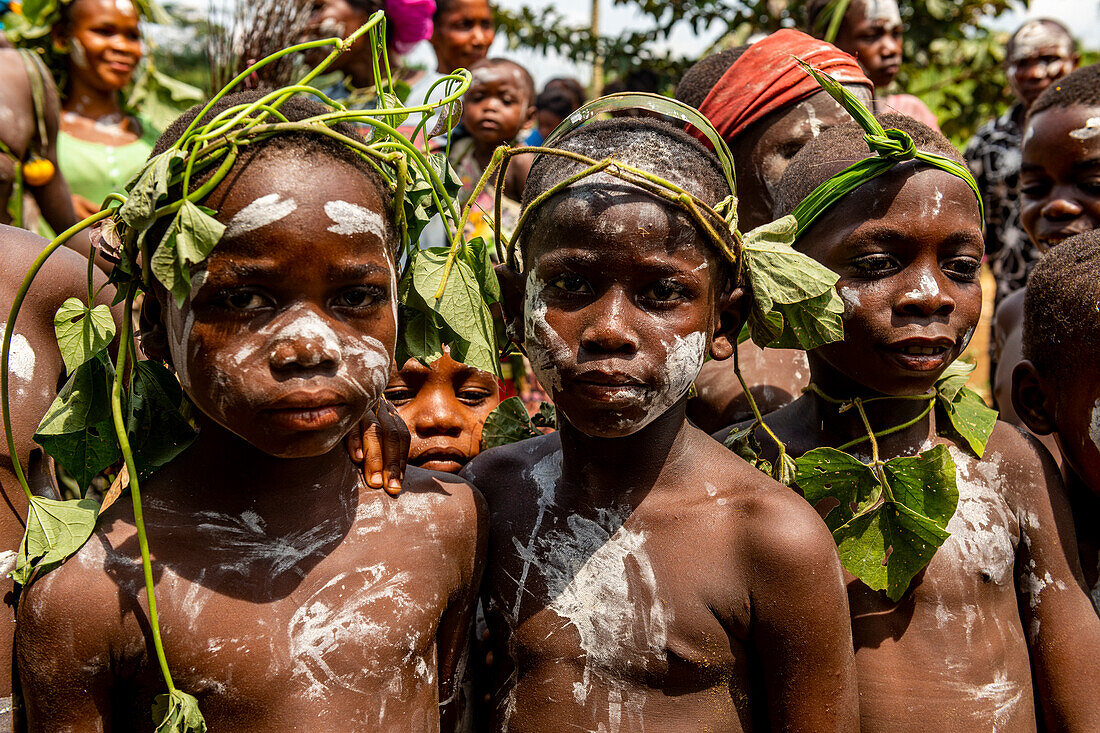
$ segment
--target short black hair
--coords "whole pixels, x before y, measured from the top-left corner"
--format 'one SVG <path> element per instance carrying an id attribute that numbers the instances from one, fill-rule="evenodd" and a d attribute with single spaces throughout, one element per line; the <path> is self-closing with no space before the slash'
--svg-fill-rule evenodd
<path id="1" fill-rule="evenodd" d="M 1028 110 L 1029 119 L 1051 107 L 1064 107 L 1080 106 L 1093 107 L 1100 106 L 1100 64 L 1093 64 L 1075 70 L 1055 82 L 1042 92 Z"/>
<path id="2" fill-rule="evenodd" d="M 435 10 L 433 14 L 433 23 L 438 23 L 442 16 L 451 10 L 458 0 L 436 0 Z M 491 13 L 495 16 L 493 5 L 487 1 Z"/>
<path id="3" fill-rule="evenodd" d="M 568 116 L 577 108 L 574 104 L 575 100 L 572 94 L 565 89 L 551 88 L 540 93 L 536 99 L 535 106 L 540 111 L 547 111 L 562 119 Z"/>
<path id="4" fill-rule="evenodd" d="M 1100 359 L 1100 277 L 1100 230 L 1092 230 L 1064 240 L 1041 257 L 1028 279 L 1024 309 L 1023 354 L 1043 376 L 1057 379 L 1069 375 L 1072 369 L 1093 368 Z M 1082 365 L 1081 356 L 1087 360 Z"/>
<path id="5" fill-rule="evenodd" d="M 1069 30 L 1061 23 L 1056 20 L 1048 18 L 1040 18 L 1027 21 L 1020 25 L 1013 33 L 1008 40 L 1005 47 L 1005 62 L 1007 63 L 1011 59 L 1019 33 L 1028 27 L 1037 24 L 1042 24 L 1062 33 L 1070 42 L 1071 48 L 1071 53 L 1076 54 L 1078 49 L 1077 42 Z"/>
<path id="6" fill-rule="evenodd" d="M 849 121 L 827 129 L 801 149 L 790 162 L 779 182 L 774 214 L 778 217 L 791 213 L 811 192 L 842 169 L 860 160 L 874 157 L 864 138 L 865 132 L 855 121 Z M 938 154 L 965 165 L 962 155 L 943 134 L 908 116 L 891 113 L 876 116 L 885 129 L 897 129 L 909 134 L 918 150 Z"/>
<path id="7" fill-rule="evenodd" d="M 377 190 L 386 210 L 385 222 L 387 242 L 397 257 L 401 246 L 393 212 L 393 198 L 389 186 L 375 170 L 356 152 L 330 137 L 315 133 L 302 131 L 272 135 L 241 147 L 232 169 L 239 173 L 253 162 L 274 153 L 313 159 L 320 154 L 358 170 Z M 199 103 L 186 111 L 171 124 L 157 140 L 150 155 L 150 159 L 166 151 L 182 137 L 187 128 L 199 115 L 206 103 Z M 300 121 L 330 112 L 330 108 L 309 96 L 299 94 L 293 96 L 280 106 L 279 112 L 291 122 Z M 270 90 L 248 90 L 229 94 L 218 101 L 201 120 L 206 123 L 225 110 L 239 105 L 253 103 L 268 94 Z M 345 121 L 330 125 L 330 129 L 352 138 L 362 138 L 361 134 L 353 124 Z M 211 167 L 191 178 L 192 189 L 197 188 L 212 175 L 217 166 Z M 172 196 L 181 197 L 182 192 L 177 189 L 168 193 Z M 166 217 L 157 224 L 167 226 L 168 222 Z M 159 242 L 160 237 L 155 237 L 149 241 Z"/>
<path id="8" fill-rule="evenodd" d="M 687 132 L 660 119 L 649 117 L 617 117 L 590 122 L 569 133 L 556 142 L 555 148 L 572 151 L 599 160 L 612 156 L 618 160 L 659 176 L 679 186 L 712 207 L 731 194 L 717 156 Z M 538 195 L 587 166 L 559 155 L 540 154 L 536 157 L 526 180 L 522 203 L 525 210 Z M 538 212 L 534 212 L 525 225 L 527 231 L 537 230 Z"/>
<path id="9" fill-rule="evenodd" d="M 726 72 L 751 45 L 745 44 L 702 58 L 686 71 L 675 89 L 674 98 L 693 107 L 698 108 Z"/>
<path id="10" fill-rule="evenodd" d="M 828 19 L 820 16 L 831 4 L 835 5 L 835 0 L 807 0 L 803 8 L 804 20 L 804 29 L 806 33 L 817 38 L 824 38 L 826 27 L 828 23 Z M 841 27 L 847 18 L 841 21 Z M 847 16 L 847 7 L 844 15 Z"/>
<path id="11" fill-rule="evenodd" d="M 484 67 L 511 66 L 519 71 L 521 78 L 527 97 L 528 106 L 535 105 L 536 91 L 535 83 L 529 71 L 522 65 L 512 60 L 500 57 L 494 57 L 492 58 L 485 58 L 476 62 L 470 67 L 470 71 Z"/>

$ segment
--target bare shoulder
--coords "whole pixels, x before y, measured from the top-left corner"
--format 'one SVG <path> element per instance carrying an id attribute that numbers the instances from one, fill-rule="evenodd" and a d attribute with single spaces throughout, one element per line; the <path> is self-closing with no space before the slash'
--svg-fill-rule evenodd
<path id="1" fill-rule="evenodd" d="M 561 445 L 560 436 L 555 432 L 484 451 L 473 459 L 460 474 L 475 484 L 485 496 L 492 508 L 495 504 L 494 499 L 503 492 L 513 494 L 520 485 L 529 481 L 536 466 L 557 461 L 560 467 Z"/>
<path id="2" fill-rule="evenodd" d="M 410 509 L 419 512 L 424 519 L 433 523 L 446 522 L 440 526 L 441 531 L 453 534 L 467 534 L 476 528 L 486 514 L 486 502 L 480 491 L 469 481 L 454 474 L 422 469 L 414 466 L 409 466 L 404 477 L 402 493 L 392 500 L 410 505 Z"/>
<path id="3" fill-rule="evenodd" d="M 45 307 L 51 307 L 51 314 L 68 297 L 87 297 L 87 278 L 88 260 L 68 247 L 60 247 L 49 256 L 36 277 L 27 302 L 41 304 Z M 0 276 L 5 298 L 9 302 L 36 258 L 49 245 L 49 240 L 25 230 L 0 224 L 0 249 L 6 265 L 0 269 Z M 106 276 L 96 267 L 93 271 L 93 278 L 97 287 L 106 283 Z"/>
<path id="4" fill-rule="evenodd" d="M 1052 483 L 1060 483 L 1060 473 L 1056 462 L 1049 452 L 1035 436 L 1011 424 L 998 420 L 987 443 L 983 456 L 979 459 L 961 451 L 953 451 L 957 460 L 961 454 L 965 456 L 965 462 L 974 466 L 978 474 L 995 487 L 1001 489 L 1006 500 L 1015 505 L 1035 494 L 1045 495 Z"/>

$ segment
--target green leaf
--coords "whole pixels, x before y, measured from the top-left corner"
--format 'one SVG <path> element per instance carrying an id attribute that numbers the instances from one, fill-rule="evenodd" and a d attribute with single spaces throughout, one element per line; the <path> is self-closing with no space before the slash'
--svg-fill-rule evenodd
<path id="1" fill-rule="evenodd" d="M 839 450 L 827 446 L 809 451 L 796 460 L 795 484 L 801 489 L 806 500 L 815 507 L 825 498 L 833 498 L 840 503 L 825 516 L 825 522 L 831 531 L 835 531 L 858 514 L 866 511 L 881 499 L 882 493 L 878 479 L 870 466 Z"/>
<path id="2" fill-rule="evenodd" d="M 885 470 L 895 500 L 931 520 L 945 530 L 958 505 L 955 464 L 947 448 L 943 445 L 938 445 L 916 456 L 905 456 L 892 459 L 885 463 Z"/>
<path id="3" fill-rule="evenodd" d="M 898 503 L 885 502 L 878 509 L 857 515 L 849 522 L 833 532 L 843 566 L 873 590 L 885 590 L 891 601 L 897 601 L 904 595 L 913 577 L 930 562 L 935 552 L 950 535 L 931 520 Z"/>
<path id="4" fill-rule="evenodd" d="M 461 97 L 453 101 L 439 111 L 438 116 L 434 125 L 426 137 L 433 138 L 449 132 L 455 128 L 461 120 L 462 110 L 462 106 Z"/>
<path id="5" fill-rule="evenodd" d="M 753 306 L 748 323 L 754 341 L 762 347 L 776 345 L 777 340 L 786 348 L 798 347 L 809 349 L 841 339 L 843 335 L 842 319 L 843 305 L 834 289 L 838 276 L 813 259 L 793 249 L 792 245 L 797 224 L 793 217 L 787 216 L 750 231 L 743 239 L 743 254 L 753 296 Z"/>
<path id="6" fill-rule="evenodd" d="M 167 194 L 171 179 L 171 167 L 174 162 L 183 158 L 184 154 L 181 150 L 171 149 L 159 155 L 147 164 L 132 184 L 128 184 L 127 201 L 119 208 L 118 217 L 135 231 L 143 230 L 153 223 L 155 210 L 159 200 Z"/>
<path id="7" fill-rule="evenodd" d="M 183 266 L 200 263 L 207 258 L 223 234 L 226 227 L 206 212 L 211 210 L 199 206 L 190 201 L 185 201 L 178 214 L 177 255 Z"/>
<path id="8" fill-rule="evenodd" d="M 941 396 L 939 403 L 947 417 L 952 431 L 963 441 L 978 458 L 982 457 L 985 447 L 997 421 L 997 412 L 987 406 L 978 393 L 963 386 L 950 401 Z"/>
<path id="9" fill-rule="evenodd" d="M 8 575 L 19 584 L 26 586 L 34 572 L 44 573 L 58 566 L 82 547 L 94 530 L 100 504 L 90 499 L 78 499 L 59 501 L 32 495 L 29 506 L 26 531 L 18 551 L 15 569 Z"/>
<path id="10" fill-rule="evenodd" d="M 190 275 L 189 270 L 180 266 L 177 254 L 178 217 L 168 227 L 161 242 L 153 253 L 150 266 L 154 275 L 174 297 L 178 305 L 182 305 L 190 291 Z"/>
<path id="11" fill-rule="evenodd" d="M 487 304 L 500 303 L 502 296 L 499 283 L 496 275 L 487 242 L 481 236 L 468 242 L 460 255 L 473 271 L 480 287 L 483 299 Z"/>
<path id="12" fill-rule="evenodd" d="M 949 401 L 954 400 L 958 393 L 967 383 L 976 365 L 959 360 L 955 360 L 947 367 L 937 381 L 935 387 L 939 396 Z"/>
<path id="13" fill-rule="evenodd" d="M 153 721 L 157 726 L 154 733 L 205 733 L 207 727 L 195 697 L 178 689 L 173 689 L 170 693 L 158 695 L 155 699 L 152 708 L 152 717 Z"/>
<path id="14" fill-rule="evenodd" d="M 183 394 L 177 379 L 161 364 L 155 361 L 143 360 L 136 363 L 133 378 L 133 387 L 128 406 L 127 430 L 140 479 L 144 479 L 174 458 L 192 443 L 197 433 L 181 412 Z"/>
<path id="15" fill-rule="evenodd" d="M 405 109 L 399 96 L 387 92 L 383 92 L 382 97 L 382 103 L 379 108 L 384 108 L 388 110 L 392 110 L 392 114 L 386 115 L 383 119 L 387 124 L 395 128 L 399 127 L 408 119 L 409 114 Z"/>
<path id="16" fill-rule="evenodd" d="M 542 434 L 536 427 L 529 416 L 523 402 L 517 397 L 512 397 L 503 401 L 488 415 L 482 428 L 481 449 L 486 450 L 538 436 Z"/>
<path id="17" fill-rule="evenodd" d="M 539 428 L 557 429 L 557 415 L 555 406 L 549 402 L 541 402 L 538 411 L 532 418 L 532 423 Z"/>
<path id="18" fill-rule="evenodd" d="M 109 307 L 102 304 L 89 309 L 87 305 L 76 297 L 66 299 L 55 315 L 54 320 L 55 331 L 60 351 L 68 374 L 72 374 L 79 366 L 106 349 L 115 334 L 115 325 Z"/>
<path id="19" fill-rule="evenodd" d="M 93 358 L 78 367 L 57 396 L 40 423 L 33 439 L 70 474 L 82 488 L 86 488 L 95 476 L 117 461 L 121 456 L 114 430 L 109 398 L 109 371 L 99 358 Z"/>

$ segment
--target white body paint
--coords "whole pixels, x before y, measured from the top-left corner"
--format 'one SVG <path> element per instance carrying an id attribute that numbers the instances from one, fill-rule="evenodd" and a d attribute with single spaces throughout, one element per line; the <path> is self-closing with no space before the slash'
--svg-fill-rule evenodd
<path id="1" fill-rule="evenodd" d="M 1090 117 L 1086 122 L 1085 126 L 1072 131 L 1069 134 L 1072 138 L 1080 140 L 1088 140 L 1100 135 L 1100 117 Z"/>
<path id="2" fill-rule="evenodd" d="M 885 21 L 892 24 L 901 24 L 901 18 L 898 3 L 894 0 L 864 0 L 866 19 L 874 21 Z"/>
<path id="3" fill-rule="evenodd" d="M 839 290 L 839 294 L 845 305 L 845 317 L 849 317 L 855 309 L 861 306 L 861 302 L 859 296 L 858 291 L 854 288 L 847 286 L 842 286 Z"/>
<path id="4" fill-rule="evenodd" d="M 820 134 L 823 126 L 820 120 L 817 116 L 813 105 L 806 101 L 798 103 L 798 108 L 803 110 L 806 114 L 809 127 L 813 138 L 817 138 Z"/>
<path id="5" fill-rule="evenodd" d="M 326 215 L 334 222 L 326 229 L 331 232 L 349 236 L 361 234 L 373 234 L 384 241 L 384 223 L 380 214 L 361 206 L 340 200 L 325 202 L 324 208 Z"/>
<path id="6" fill-rule="evenodd" d="M 1064 35 L 1048 25 L 1040 21 L 1032 21 L 1021 27 L 1015 35 L 1012 61 L 1023 59 L 1039 54 L 1044 47 L 1052 45 L 1059 46 L 1059 54 L 1068 56 L 1070 50 L 1069 41 Z"/>
<path id="7" fill-rule="evenodd" d="M 624 656 L 638 656 L 640 661 L 664 656 L 671 613 L 659 596 L 654 570 L 645 548 L 646 532 L 624 528 L 623 522 L 628 513 L 600 509 L 595 520 L 575 515 L 567 517 L 567 530 L 552 530 L 539 538 L 532 549 L 518 548 L 524 560 L 537 567 L 545 582 L 550 608 L 576 629 L 585 658 L 582 680 L 574 683 L 573 693 L 575 704 L 600 708 L 606 704 L 609 718 L 608 733 L 643 730 L 644 693 L 629 691 L 625 682 L 605 675 L 605 670 L 621 667 Z M 607 702 L 590 697 L 597 680 L 607 689 Z"/>
<path id="8" fill-rule="evenodd" d="M 29 382 L 33 379 L 36 360 L 35 352 L 24 335 L 19 333 L 14 333 L 11 338 L 8 361 L 9 374 L 25 382 Z M 0 321 L 0 337 L 6 330 L 6 323 Z"/>
<path id="9" fill-rule="evenodd" d="M 138 15 L 131 0 L 114 0 L 114 3 L 116 10 L 123 14 Z"/>
<path id="10" fill-rule="evenodd" d="M 930 274 L 926 272 L 922 274 L 918 284 L 918 288 L 907 293 L 906 296 L 915 299 L 921 297 L 931 298 L 939 294 L 939 287 L 934 277 Z"/>
<path id="11" fill-rule="evenodd" d="M 541 385 L 550 393 L 560 392 L 562 383 L 555 364 L 569 359 L 571 354 L 570 348 L 554 329 L 549 325 L 546 319 L 547 306 L 541 295 L 545 285 L 533 272 L 528 277 L 526 283 L 524 312 L 525 328 L 525 343 L 533 370 Z"/>
<path id="12" fill-rule="evenodd" d="M 527 546 L 521 548 L 517 539 L 513 538 L 520 556 L 524 558 L 524 563 L 518 583 L 517 594 L 512 611 L 513 624 L 518 624 L 519 612 L 523 596 L 526 591 L 526 583 L 533 555 L 533 549 L 547 509 L 554 503 L 556 484 L 561 474 L 562 456 L 561 451 L 555 451 L 542 459 L 530 469 L 530 476 L 538 490 L 537 504 L 538 510 Z"/>
<path id="13" fill-rule="evenodd" d="M 284 198 L 278 193 L 271 193 L 257 199 L 240 210 L 230 220 L 222 237 L 228 239 L 256 230 L 280 220 L 294 212 L 298 207 L 296 201 L 289 197 Z"/>
<path id="14" fill-rule="evenodd" d="M 986 461 L 976 462 L 953 446 L 949 451 L 956 465 L 956 479 L 959 495 L 958 508 L 946 527 L 951 534 L 936 556 L 944 555 L 954 567 L 962 567 L 967 575 L 985 577 L 1000 586 L 1012 582 L 1017 540 L 1009 531 L 1011 517 L 999 490 L 1004 479 L 997 473 L 999 464 L 992 455 Z"/>
<path id="15" fill-rule="evenodd" d="M 1091 418 L 1089 431 L 1089 435 L 1094 445 L 1100 450 L 1100 399 L 1098 399 L 1094 405 L 1091 414 Z"/>

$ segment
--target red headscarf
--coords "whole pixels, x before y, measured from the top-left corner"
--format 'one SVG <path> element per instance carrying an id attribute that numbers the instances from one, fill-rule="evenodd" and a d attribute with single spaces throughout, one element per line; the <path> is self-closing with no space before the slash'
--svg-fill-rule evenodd
<path id="1" fill-rule="evenodd" d="M 699 109 L 710 121 L 727 142 L 731 141 L 752 124 L 772 112 L 797 103 L 822 90 L 815 80 L 795 63 L 794 56 L 843 83 L 863 84 L 872 92 L 874 87 L 862 70 L 855 58 L 829 43 L 792 29 L 784 29 L 773 33 L 751 45 L 730 67 L 700 105 Z M 689 131 L 709 146 L 702 134 L 690 127 Z"/>

